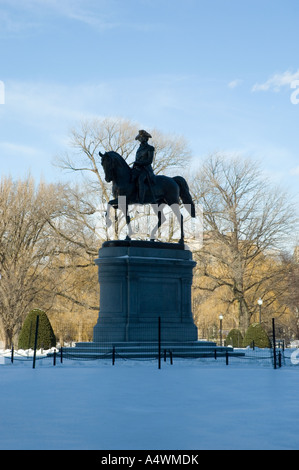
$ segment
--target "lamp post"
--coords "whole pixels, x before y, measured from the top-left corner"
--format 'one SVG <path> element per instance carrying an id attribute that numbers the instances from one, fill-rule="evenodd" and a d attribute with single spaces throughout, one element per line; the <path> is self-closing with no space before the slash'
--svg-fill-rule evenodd
<path id="1" fill-rule="evenodd" d="M 260 298 L 257 303 L 258 303 L 259 307 L 259 322 L 261 325 L 261 314 L 262 310 L 263 300 Z"/>
<path id="2" fill-rule="evenodd" d="M 220 325 L 220 346 L 222 346 L 222 327 L 223 315 L 219 315 Z"/>

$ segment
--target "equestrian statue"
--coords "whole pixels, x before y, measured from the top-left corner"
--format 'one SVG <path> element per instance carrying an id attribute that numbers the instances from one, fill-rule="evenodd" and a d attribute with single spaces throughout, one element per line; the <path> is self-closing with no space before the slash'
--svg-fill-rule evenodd
<path id="1" fill-rule="evenodd" d="M 151 204 L 154 211 L 158 218 L 158 225 L 152 230 L 151 239 L 153 240 L 156 232 L 166 220 L 163 210 L 164 205 L 170 206 L 178 220 L 181 228 L 181 234 L 180 243 L 184 244 L 183 216 L 180 210 L 180 204 L 183 203 L 191 216 L 195 218 L 195 206 L 191 196 L 187 182 L 182 176 L 169 177 L 162 175 L 155 175 L 152 166 L 155 152 L 155 148 L 147 143 L 152 136 L 144 130 L 140 130 L 135 139 L 139 141 L 140 145 L 137 151 L 135 161 L 132 169 L 127 163 L 123 157 L 114 151 L 110 151 L 103 154 L 99 152 L 105 175 L 106 182 L 112 182 L 112 191 L 114 199 L 108 202 L 107 217 L 107 224 L 111 223 L 109 216 L 111 206 L 115 209 L 121 208 L 125 215 L 129 233 L 126 239 L 130 239 L 132 232 L 130 225 L 130 217 L 128 213 L 128 206 L 134 204 Z M 125 197 L 125 207 L 120 207 L 119 202 L 119 197 Z"/>

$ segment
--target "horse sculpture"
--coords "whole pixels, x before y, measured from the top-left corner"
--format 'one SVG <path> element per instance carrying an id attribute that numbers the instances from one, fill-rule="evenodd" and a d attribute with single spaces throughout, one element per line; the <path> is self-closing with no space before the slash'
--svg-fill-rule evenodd
<path id="1" fill-rule="evenodd" d="M 148 183 L 146 190 L 144 199 L 142 204 L 151 204 L 155 213 L 158 217 L 158 223 L 151 233 L 151 240 L 155 240 L 155 233 L 161 226 L 165 222 L 166 218 L 163 212 L 163 207 L 166 205 L 170 206 L 178 220 L 181 228 L 181 237 L 179 243 L 184 244 L 183 216 L 180 210 L 180 204 L 183 203 L 191 216 L 195 218 L 195 207 L 186 181 L 182 176 L 170 177 L 162 175 L 154 175 Z M 132 177 L 132 170 L 123 157 L 114 151 L 110 151 L 103 154 L 99 152 L 101 159 L 101 163 L 104 170 L 106 182 L 112 182 L 112 191 L 114 199 L 108 202 L 107 215 L 107 220 L 108 226 L 112 224 L 109 216 L 111 206 L 115 209 L 121 208 L 125 216 L 128 229 L 128 234 L 127 238 L 130 239 L 132 232 L 130 224 L 130 217 L 128 214 L 128 206 L 132 204 L 140 204 L 138 197 L 138 192 L 135 181 Z M 125 206 L 119 204 L 119 200 L 120 196 L 125 197 Z"/>

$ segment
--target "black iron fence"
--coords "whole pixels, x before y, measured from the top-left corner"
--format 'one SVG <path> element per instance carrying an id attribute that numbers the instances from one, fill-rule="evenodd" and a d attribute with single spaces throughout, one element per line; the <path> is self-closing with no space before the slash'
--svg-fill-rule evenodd
<path id="1" fill-rule="evenodd" d="M 160 318 L 157 324 L 157 341 L 127 342 L 78 343 L 75 347 L 62 348 L 53 348 L 49 351 L 37 351 L 35 340 L 35 350 L 27 351 L 17 351 L 12 347 L 10 351 L 0 352 L 0 363 L 8 365 L 20 362 L 31 364 L 34 369 L 37 363 L 41 361 L 46 364 L 55 366 L 63 364 L 68 361 L 78 361 L 83 362 L 104 360 L 113 365 L 121 361 L 155 361 L 160 369 L 164 363 L 174 365 L 176 361 L 187 359 L 196 361 L 199 366 L 211 365 L 248 367 L 249 364 L 275 368 L 299 366 L 299 349 L 286 349 L 283 341 L 275 339 L 275 324 L 273 320 L 273 331 L 270 348 L 258 348 L 253 342 L 249 348 L 236 348 L 220 346 L 213 342 L 206 341 L 180 342 L 167 342 L 163 333 L 163 323 Z M 38 320 L 35 331 L 36 339 L 38 332 Z"/>
<path id="2" fill-rule="evenodd" d="M 299 367 L 299 349 L 290 349 L 282 347 L 260 349 L 256 347 L 238 348 L 239 349 L 221 348 L 216 346 L 210 345 L 205 349 L 201 343 L 199 351 L 192 351 L 166 344 L 162 343 L 152 343 L 144 346 L 143 352 L 134 350 L 128 351 L 119 344 L 111 346 L 107 346 L 99 352 L 98 348 L 93 348 L 91 344 L 88 351 L 79 351 L 75 348 L 53 348 L 48 351 L 17 351 L 12 348 L 10 351 L 0 352 L 0 364 L 9 365 L 16 365 L 20 363 L 27 364 L 34 368 L 42 364 L 48 366 L 62 366 L 69 363 L 76 365 L 80 363 L 103 361 L 114 366 L 123 361 L 151 361 L 157 364 L 158 368 L 162 368 L 164 364 L 174 365 L 180 361 L 192 360 L 200 367 L 208 366 L 211 367 L 224 366 L 247 367 L 254 366 L 279 368 L 284 367 Z"/>

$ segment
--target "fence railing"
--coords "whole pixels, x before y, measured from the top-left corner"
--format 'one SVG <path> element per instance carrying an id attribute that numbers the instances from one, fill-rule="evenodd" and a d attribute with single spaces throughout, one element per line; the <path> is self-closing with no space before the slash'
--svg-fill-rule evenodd
<path id="1" fill-rule="evenodd" d="M 0 352 L 0 364 L 13 365 L 20 363 L 28 364 L 34 368 L 41 362 L 48 366 L 60 366 L 68 362 L 74 364 L 99 361 L 109 363 L 113 366 L 124 361 L 133 361 L 137 362 L 150 361 L 157 363 L 159 369 L 165 364 L 175 365 L 176 361 L 187 360 L 195 361 L 198 366 L 225 366 L 248 367 L 253 366 L 281 368 L 299 366 L 299 349 L 289 349 L 285 348 L 277 349 L 275 356 L 273 348 L 263 349 L 257 348 L 235 349 L 232 351 L 222 351 L 215 348 L 193 357 L 189 354 L 185 354 L 170 348 L 165 347 L 162 343 L 160 349 L 158 344 L 152 344 L 149 350 L 142 355 L 127 354 L 116 346 L 100 353 L 90 348 L 89 354 L 77 352 L 75 348 L 66 348 L 52 349 L 44 352 L 31 350 L 27 351 L 18 351 L 13 349 Z"/>
<path id="2" fill-rule="evenodd" d="M 299 350 L 290 350 L 286 349 L 283 341 L 275 339 L 275 323 L 273 319 L 273 334 L 271 339 L 272 347 L 267 349 L 257 348 L 254 343 L 245 349 L 218 346 L 212 342 L 206 341 L 174 343 L 163 340 L 163 325 L 160 318 L 157 325 L 157 335 L 158 341 L 131 343 L 80 343 L 73 348 L 53 348 L 49 351 L 37 351 L 38 319 L 36 326 L 34 350 L 20 351 L 15 350 L 13 346 L 10 351 L 0 352 L 0 364 L 13 364 L 17 362 L 31 362 L 34 369 L 37 361 L 45 361 L 49 365 L 63 364 L 64 360 L 69 361 L 87 361 L 108 360 L 113 365 L 122 360 L 145 361 L 157 361 L 159 370 L 163 364 L 167 362 L 172 365 L 179 359 L 195 359 L 199 365 L 205 365 L 220 364 L 242 366 L 253 364 L 269 367 L 276 369 L 286 366 L 299 366 Z"/>

